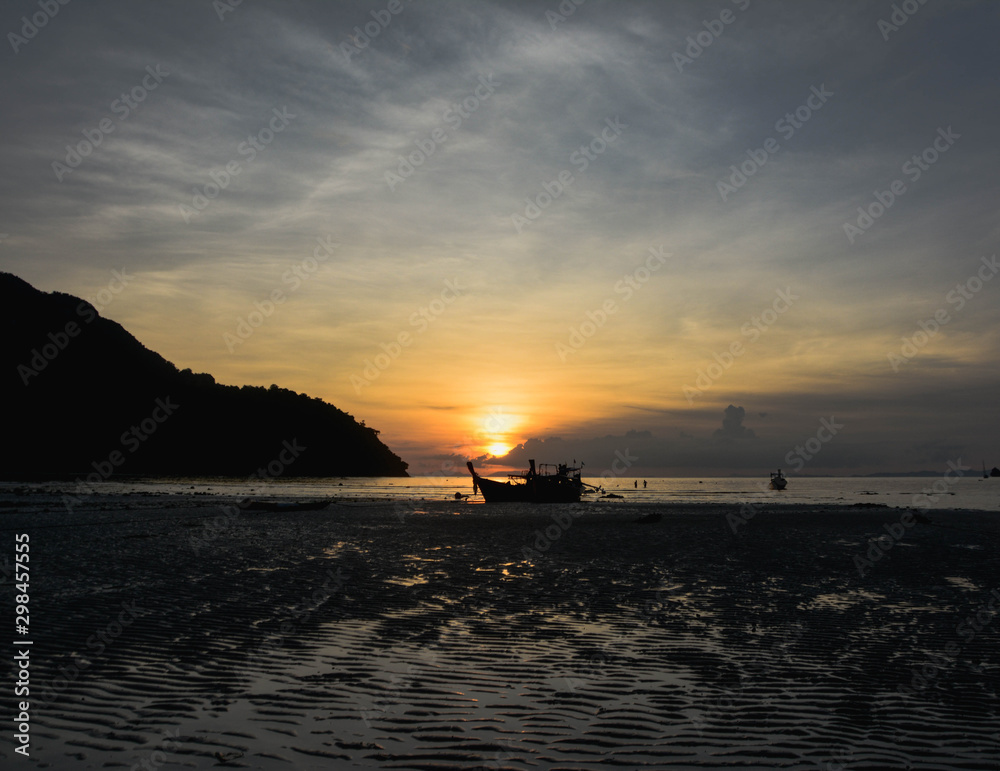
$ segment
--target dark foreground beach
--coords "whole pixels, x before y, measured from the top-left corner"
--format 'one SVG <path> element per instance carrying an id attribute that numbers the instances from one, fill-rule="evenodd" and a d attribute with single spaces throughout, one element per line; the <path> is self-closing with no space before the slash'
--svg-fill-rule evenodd
<path id="1" fill-rule="evenodd" d="M 500 506 L 339 503 L 317 511 L 262 513 L 220 509 L 217 500 L 120 501 L 114 507 L 3 515 L 4 568 L 14 563 L 14 533 L 30 533 L 30 762 L 41 768 L 475 769 L 997 769 L 1000 755 L 1000 515 L 979 512 L 926 512 L 921 522 L 900 509 L 772 507 L 740 513 L 740 506 Z M 3 764 L 7 768 L 29 767 L 15 748 L 14 652 L 5 657 Z M 13 628 L 13 578 L 4 571 L 4 616 Z"/>

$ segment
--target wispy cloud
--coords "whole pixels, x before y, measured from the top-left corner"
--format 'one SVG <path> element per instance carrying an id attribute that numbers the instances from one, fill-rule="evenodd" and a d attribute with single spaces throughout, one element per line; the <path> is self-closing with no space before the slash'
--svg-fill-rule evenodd
<path id="1" fill-rule="evenodd" d="M 524 417 L 520 437 L 637 436 L 650 468 L 771 466 L 770 456 L 713 456 L 708 445 L 728 404 L 747 410 L 742 424 L 772 456 L 832 412 L 856 417 L 822 458 L 848 467 L 921 465 L 935 440 L 989 454 L 998 373 L 995 356 L 1000 284 L 986 284 L 960 312 L 945 297 L 998 248 L 994 171 L 997 165 L 996 4 L 981 2 L 928 4 L 887 38 L 878 25 L 887 9 L 865 3 L 656 3 L 589 0 L 555 26 L 541 3 L 405 4 L 357 56 L 341 49 L 385 4 L 245 2 L 220 22 L 210 2 L 184 10 L 148 3 L 71 4 L 7 61 L 4 176 L 0 183 L 4 266 L 42 288 L 92 295 L 123 266 L 138 279 L 106 312 L 180 365 L 210 371 L 223 382 L 274 382 L 322 396 L 381 428 L 414 461 L 466 447 L 471 425 L 494 404 L 511 403 Z M 232 356 L 219 357 L 222 336 L 327 232 L 341 244 L 328 263 Z M 380 346 L 410 328 L 408 319 L 444 280 L 457 278 L 470 288 L 369 388 L 357 395 L 349 379 Z M 655 244 L 672 257 L 631 301 L 566 361 L 553 352 Z M 682 386 L 744 334 L 740 330 L 786 286 L 802 298 L 735 361 L 695 405 L 686 402 Z M 951 321 L 896 373 L 886 359 L 941 306 L 953 311 Z M 520 233 L 510 220 L 566 169 L 575 180 Z M 843 232 L 898 177 L 908 189 L 852 243 Z M 942 126 L 962 136 L 915 181 L 902 166 L 930 145 Z M 113 130 L 61 181 L 51 168 L 109 116 Z M 717 185 L 773 138 L 779 145 L 734 194 L 721 197 Z M 158 65 L 170 73 L 122 119 L 111 107 Z M 627 127 L 583 170 L 571 160 L 617 116 Z M 235 162 L 240 170 L 187 224 L 179 211 Z M 240 148 L 266 128 L 276 109 L 296 116 L 252 158 Z M 402 185 L 388 186 L 385 174 L 435 136 L 434 147 Z M 680 72 L 674 57 L 702 33 L 701 52 Z M 485 80 L 497 85 L 455 124 L 454 118 Z M 24 10 L 12 5 L 0 14 L 4 30 L 17 29 Z M 803 111 L 815 89 L 834 96 Z M 582 445 L 599 456 L 610 444 Z"/>

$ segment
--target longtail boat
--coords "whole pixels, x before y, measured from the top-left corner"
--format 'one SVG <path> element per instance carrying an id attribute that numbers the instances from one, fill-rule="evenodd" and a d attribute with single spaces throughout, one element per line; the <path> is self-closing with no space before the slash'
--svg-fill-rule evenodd
<path id="1" fill-rule="evenodd" d="M 477 473 L 471 461 L 467 462 L 467 466 L 473 478 L 474 491 L 481 491 L 486 502 L 572 503 L 580 501 L 584 486 L 581 477 L 581 467 L 572 468 L 565 464 L 559 464 L 554 471 L 548 471 L 550 464 L 541 464 L 540 469 L 536 470 L 535 461 L 531 458 L 529 471 L 519 474 L 509 474 L 506 482 L 485 478 Z"/>

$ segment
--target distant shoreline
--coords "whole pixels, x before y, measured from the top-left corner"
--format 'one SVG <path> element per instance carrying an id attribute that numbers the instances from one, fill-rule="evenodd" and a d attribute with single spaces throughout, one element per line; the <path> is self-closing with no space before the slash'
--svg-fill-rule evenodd
<path id="1" fill-rule="evenodd" d="M 103 481 L 118 483 L 186 481 L 236 482 L 248 479 L 251 475 L 180 475 L 166 472 L 162 474 L 113 474 Z M 378 474 L 358 475 L 316 476 L 287 474 L 269 481 L 320 481 L 327 482 L 354 479 L 379 479 L 466 478 L 467 474 L 456 471 L 452 475 L 432 474 L 413 474 L 391 475 Z M 942 476 L 942 472 L 925 470 L 908 472 L 880 472 L 865 474 L 817 474 L 787 473 L 788 479 L 856 479 L 879 478 L 936 478 Z M 78 477 L 84 478 L 94 470 L 83 469 L 76 471 L 48 472 L 26 472 L 0 478 L 0 484 L 63 482 L 72 482 Z M 620 481 L 663 479 L 687 480 L 728 479 L 767 480 L 767 473 L 751 474 L 656 475 L 650 474 L 622 477 Z M 507 471 L 486 471 L 482 476 L 491 477 L 506 477 Z M 964 474 L 966 479 L 983 479 L 980 472 Z"/>

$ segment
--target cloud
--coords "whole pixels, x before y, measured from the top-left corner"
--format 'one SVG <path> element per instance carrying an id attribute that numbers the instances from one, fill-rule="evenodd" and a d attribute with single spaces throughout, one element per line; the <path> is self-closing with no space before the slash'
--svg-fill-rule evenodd
<path id="1" fill-rule="evenodd" d="M 8 106 L 0 183 L 4 266 L 40 288 L 92 297 L 121 268 L 138 278 L 107 310 L 152 349 L 225 382 L 280 383 L 330 400 L 378 427 L 415 466 L 439 467 L 434 456 L 458 450 L 477 416 L 490 404 L 511 403 L 525 418 L 508 443 L 561 435 L 544 449 L 610 463 L 615 451 L 638 446 L 651 469 L 744 469 L 739 451 L 752 436 L 763 468 L 813 433 L 819 416 L 842 415 L 853 426 L 816 463 L 919 465 L 956 447 L 987 456 L 999 419 L 1000 279 L 987 283 L 961 308 L 947 299 L 998 249 L 994 170 L 1000 162 L 995 3 L 926 4 L 886 41 L 877 24 L 888 11 L 865 3 L 730 4 L 735 19 L 681 73 L 672 56 L 706 28 L 703 3 L 588 0 L 553 29 L 543 4 L 518 2 L 408 3 L 364 49 L 347 58 L 341 46 L 381 8 L 353 2 L 243 2 L 221 20 L 208 2 L 180 15 L 165 5 L 110 2 L 67 7 L 8 61 L 0 96 Z M 221 338 L 310 254 L 315 239 L 328 233 L 341 244 L 331 260 L 232 356 Z M 359 395 L 350 377 L 412 327 L 409 320 L 455 277 L 470 288 Z M 51 167 L 108 116 L 115 128 L 60 182 Z M 897 179 L 907 187 L 852 244 L 842 230 Z M 510 220 L 565 170 L 575 179 L 519 234 Z M 123 120 L 111 105 L 159 63 L 171 73 Z M 943 308 L 951 319 L 895 373 L 886 360 Z M 179 211 L 232 160 L 241 170 L 187 225 Z M 661 244 L 672 258 L 628 299 L 615 287 Z M 948 127 L 961 136 L 915 180 L 902 167 Z M 238 148 L 285 106 L 296 118 L 252 159 Z M 771 139 L 781 145 L 724 201 L 716 187 Z M 735 342 L 745 349 L 692 406 L 681 390 L 726 356 Z M 555 350 L 610 300 L 616 311 L 563 361 Z M 628 127 L 585 165 L 572 160 L 615 117 Z M 800 299 L 771 326 L 753 326 L 786 287 Z M 789 135 L 786 127 L 814 88 L 833 94 Z M 413 174 L 391 190 L 384 175 L 412 155 L 418 161 Z M 488 99 L 466 111 L 483 76 L 497 85 Z M 20 29 L 17 4 L 0 10 L 0 26 Z M 743 404 L 761 423 L 727 412 L 725 405 Z"/>
<path id="2" fill-rule="evenodd" d="M 753 430 L 742 425 L 747 411 L 742 406 L 738 407 L 731 404 L 724 410 L 723 424 L 722 428 L 715 431 L 712 436 L 718 440 L 730 441 L 755 439 L 756 435 Z"/>

